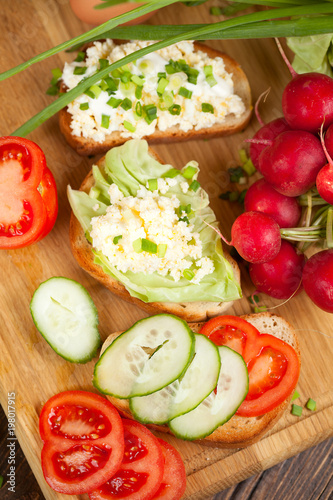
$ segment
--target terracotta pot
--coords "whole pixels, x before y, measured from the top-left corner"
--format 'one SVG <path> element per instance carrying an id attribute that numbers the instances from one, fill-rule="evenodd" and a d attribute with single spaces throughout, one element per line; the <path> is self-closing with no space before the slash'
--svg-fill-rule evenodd
<path id="1" fill-rule="evenodd" d="M 83 22 L 93 25 L 99 25 L 119 15 L 127 12 L 136 8 L 145 3 L 127 2 L 99 10 L 93 8 L 95 5 L 103 3 L 99 0 L 70 0 L 71 7 L 76 16 Z M 128 25 L 136 24 L 144 22 L 154 14 L 152 12 L 126 23 Z"/>

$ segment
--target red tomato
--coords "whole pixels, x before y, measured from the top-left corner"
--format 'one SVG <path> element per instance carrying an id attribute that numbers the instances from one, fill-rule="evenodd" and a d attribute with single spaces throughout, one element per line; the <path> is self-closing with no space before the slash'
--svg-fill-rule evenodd
<path id="1" fill-rule="evenodd" d="M 294 390 L 299 376 L 300 366 L 298 357 L 294 349 L 287 343 L 272 335 L 262 334 L 252 325 L 243 319 L 233 316 L 220 316 L 210 320 L 201 328 L 200 333 L 204 334 L 218 345 L 226 345 L 242 355 L 247 365 L 249 374 L 249 393 L 237 411 L 238 415 L 249 417 L 263 415 L 281 404 Z"/>
<path id="2" fill-rule="evenodd" d="M 47 168 L 44 154 L 37 144 L 19 137 L 0 137 L 0 196 L 1 202 L 0 225 L 0 249 L 11 249 L 25 247 L 43 238 L 52 228 L 56 220 L 58 208 L 56 186 L 51 171 Z"/>
<path id="3" fill-rule="evenodd" d="M 89 493 L 89 499 L 94 500 L 126 499 L 129 500 L 148 500 L 152 499 L 160 486 L 162 481 L 164 468 L 164 460 L 162 450 L 156 437 L 145 427 L 141 424 L 135 421 L 124 419 L 123 422 L 124 427 L 125 449 L 123 461 L 118 471 L 114 476 L 101 486 L 94 491 Z"/>
<path id="4" fill-rule="evenodd" d="M 39 422 L 40 435 L 45 444 L 42 450 L 42 469 L 47 482 L 56 492 L 75 495 L 91 491 L 100 486 L 117 471 L 123 459 L 124 447 L 124 441 L 122 421 L 117 411 L 109 401 L 95 394 L 82 391 L 68 391 L 57 394 L 48 400 L 41 411 Z"/>
<path id="5" fill-rule="evenodd" d="M 164 468 L 164 473 L 161 484 L 157 492 L 153 498 L 155 500 L 163 499 L 164 500 L 179 500 L 185 492 L 186 486 L 186 475 L 184 463 L 178 451 L 172 446 L 161 439 L 158 439 L 161 446 L 165 461 Z"/>

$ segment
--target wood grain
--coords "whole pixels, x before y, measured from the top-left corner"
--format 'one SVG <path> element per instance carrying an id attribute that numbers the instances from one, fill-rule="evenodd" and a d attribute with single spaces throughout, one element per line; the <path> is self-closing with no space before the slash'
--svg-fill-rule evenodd
<path id="1" fill-rule="evenodd" d="M 29 305 L 33 292 L 40 283 L 52 276 L 60 275 L 75 279 L 88 289 L 99 311 L 101 336 L 104 340 L 109 332 L 126 329 L 137 319 L 144 317 L 144 312 L 115 297 L 81 270 L 72 256 L 69 248 L 68 233 L 70 210 L 66 195 L 67 184 L 77 188 L 91 167 L 92 159 L 83 159 L 70 149 L 59 132 L 55 116 L 28 137 L 41 145 L 57 183 L 59 198 L 59 215 L 55 226 L 49 236 L 39 243 L 28 248 L 0 253 L 0 316 L 2 327 L 0 335 L 0 385 L 1 403 L 6 412 L 8 392 L 16 392 L 16 433 L 23 450 L 47 500 L 71 498 L 52 492 L 43 479 L 40 463 L 41 442 L 38 436 L 38 416 L 43 403 L 52 395 L 62 390 L 77 389 L 93 390 L 91 380 L 94 361 L 83 366 L 70 364 L 57 356 L 36 331 L 30 316 Z M 188 480 L 185 498 L 198 499 L 207 498 L 228 487 L 332 436 L 333 396 L 332 339 L 322 335 L 331 333 L 332 317 L 316 308 L 303 293 L 277 310 L 298 329 L 303 361 L 299 387 L 302 405 L 310 396 L 317 401 L 317 412 L 304 411 L 301 419 L 287 413 L 260 443 L 241 451 L 220 450 L 183 442 L 171 437 L 167 439 L 181 452 L 185 462 Z M 0 59 L 4 70 L 88 29 L 72 15 L 67 0 L 9 0 L 2 2 L 2 29 L 0 33 Z M 155 146 L 157 153 L 166 161 L 180 167 L 192 159 L 197 159 L 202 170 L 201 183 L 208 193 L 224 234 L 229 238 L 231 223 L 241 211 L 241 206 L 220 201 L 219 194 L 231 188 L 227 170 L 238 163 L 238 152 L 245 138 L 252 136 L 258 125 L 253 119 L 246 131 L 229 138 L 180 144 Z M 264 120 L 274 119 L 281 114 L 281 92 L 289 78 L 288 71 L 281 62 L 272 40 L 238 41 L 215 42 L 210 45 L 225 51 L 240 63 L 249 78 L 255 100 L 266 87 L 273 87 L 262 113 Z M 64 52 L 1 84 L 0 135 L 8 135 L 52 100 L 44 94 L 51 77 L 50 69 L 59 66 L 72 57 Z M 212 21 L 208 9 L 209 4 L 189 9 L 182 5 L 172 8 L 167 8 L 153 17 L 153 23 L 202 22 Z M 245 314 L 251 311 L 246 297 L 253 291 L 246 269 L 242 268 L 242 281 L 244 298 L 234 304 L 230 314 Z M 278 303 L 268 298 L 265 303 L 270 307 Z"/>

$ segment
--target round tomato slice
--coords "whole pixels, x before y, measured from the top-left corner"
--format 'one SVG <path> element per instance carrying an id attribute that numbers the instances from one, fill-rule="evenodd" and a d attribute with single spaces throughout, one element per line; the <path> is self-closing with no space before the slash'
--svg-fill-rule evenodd
<path id="1" fill-rule="evenodd" d="M 57 492 L 74 495 L 89 492 L 101 485 L 117 471 L 123 459 L 124 447 L 124 438 L 122 421 L 117 411 L 110 402 L 98 395 L 83 391 L 68 391 L 57 394 L 48 400 L 41 411 L 39 422 L 40 435 L 45 444 L 42 450 L 42 469 L 47 483 Z"/>
<path id="2" fill-rule="evenodd" d="M 135 421 L 123 419 L 124 430 L 125 448 L 123 461 L 117 473 L 103 485 L 94 491 L 89 493 L 90 500 L 106 500 L 115 499 L 140 500 L 148 500 L 152 499 L 159 488 L 162 481 L 164 469 L 164 461 L 162 449 L 156 437 L 145 427 L 141 424 Z"/>
<path id="3" fill-rule="evenodd" d="M 278 338 L 272 335 L 261 333 L 252 325 L 244 319 L 233 316 L 220 316 L 210 320 L 201 328 L 200 333 L 207 335 L 216 345 L 225 345 L 235 350 L 242 355 L 247 365 L 249 374 L 249 391 L 246 398 L 238 409 L 237 414 L 246 417 L 259 416 L 267 413 L 282 403 L 294 390 L 299 376 L 300 366 L 298 355 L 292 347 Z"/>
<path id="4" fill-rule="evenodd" d="M 50 231 L 54 224 L 57 214 L 57 193 L 54 179 L 50 171 L 46 166 L 45 156 L 39 146 L 31 141 L 17 137 L 0 137 L 0 196 L 1 200 L 0 223 L 0 249 L 14 249 L 27 246 L 39 240 Z"/>
<path id="5" fill-rule="evenodd" d="M 164 500 L 179 500 L 185 492 L 186 486 L 186 475 L 184 463 L 178 451 L 171 445 L 160 439 L 158 440 L 161 446 L 165 461 L 164 466 L 164 472 L 161 485 L 153 498 L 155 500 L 163 499 Z"/>

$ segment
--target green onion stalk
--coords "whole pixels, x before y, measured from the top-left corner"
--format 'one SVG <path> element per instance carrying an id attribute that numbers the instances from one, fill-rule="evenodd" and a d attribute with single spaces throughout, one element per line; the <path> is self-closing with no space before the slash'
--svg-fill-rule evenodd
<path id="1" fill-rule="evenodd" d="M 333 32 L 333 0 L 262 0 L 251 1 L 247 0 L 231 0 L 229 4 L 241 7 L 261 6 L 270 8 L 207 24 L 193 24 L 169 26 L 145 26 L 119 27 L 119 25 L 146 14 L 180 2 L 180 0 L 151 0 L 124 14 L 118 16 L 87 32 L 42 53 L 19 65 L 0 74 L 0 82 L 53 55 L 94 40 L 106 38 L 149 40 L 158 41 L 119 60 L 106 67 L 101 68 L 93 75 L 84 79 L 74 88 L 58 97 L 55 101 L 38 113 L 11 134 L 24 137 L 94 85 L 107 76 L 113 71 L 137 59 L 155 51 L 184 40 L 199 40 L 246 39 L 267 37 L 294 36 L 299 36 Z M 185 5 L 194 6 L 205 2 L 198 0 L 186 0 Z"/>

